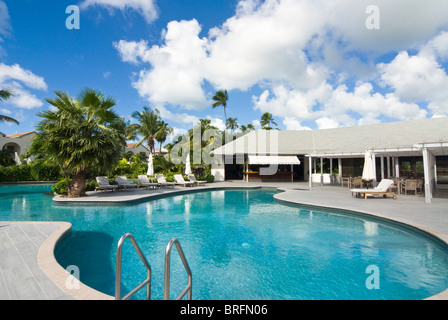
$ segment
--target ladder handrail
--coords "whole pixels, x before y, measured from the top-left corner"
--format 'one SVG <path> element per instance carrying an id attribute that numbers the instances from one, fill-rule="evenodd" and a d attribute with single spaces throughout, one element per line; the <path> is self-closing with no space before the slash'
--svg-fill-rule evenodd
<path id="1" fill-rule="evenodd" d="M 127 300 L 130 298 L 142 288 L 146 285 L 147 289 L 146 295 L 146 299 L 150 301 L 151 283 L 151 269 L 150 265 L 141 250 L 132 234 L 126 233 L 119 241 L 117 247 L 116 270 L 115 293 L 115 300 Z M 121 295 L 121 272 L 122 252 L 122 248 L 124 243 L 126 239 L 130 240 L 134 248 L 137 252 L 140 258 L 144 264 L 147 270 L 147 277 L 144 281 L 122 298 Z"/>
<path id="2" fill-rule="evenodd" d="M 165 267 L 164 290 L 164 300 L 169 300 L 170 280 L 170 259 L 172 246 L 175 245 L 188 276 L 188 284 L 176 299 L 177 300 L 181 300 L 185 295 L 188 292 L 187 300 L 192 300 L 192 274 L 189 266 L 179 241 L 176 237 L 170 240 L 167 246 L 165 254 Z"/>

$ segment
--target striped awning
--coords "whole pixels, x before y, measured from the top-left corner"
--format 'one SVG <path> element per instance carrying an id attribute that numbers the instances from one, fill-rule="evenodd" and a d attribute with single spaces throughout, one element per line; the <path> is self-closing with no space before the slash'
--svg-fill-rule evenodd
<path id="1" fill-rule="evenodd" d="M 258 156 L 249 155 L 248 158 L 249 164 L 268 165 L 300 165 L 300 160 L 295 156 Z"/>

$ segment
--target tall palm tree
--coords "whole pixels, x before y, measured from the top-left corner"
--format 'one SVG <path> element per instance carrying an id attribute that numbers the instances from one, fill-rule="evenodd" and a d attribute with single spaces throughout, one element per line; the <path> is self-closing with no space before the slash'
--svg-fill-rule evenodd
<path id="1" fill-rule="evenodd" d="M 267 112 L 262 115 L 260 124 L 263 129 L 268 129 L 266 130 L 272 129 L 271 124 L 273 124 L 277 126 L 277 124 L 274 120 L 272 114 L 268 112 Z"/>
<path id="2" fill-rule="evenodd" d="M 4 101 L 8 99 L 12 96 L 14 96 L 13 92 L 9 89 L 3 89 L 1 90 L 0 91 L 0 101 Z M 0 115 L 0 122 L 7 121 L 5 122 L 16 123 L 18 126 L 19 122 L 18 121 L 10 117 L 4 115 Z"/>
<path id="3" fill-rule="evenodd" d="M 239 126 L 237 123 L 238 118 L 231 118 L 231 117 L 227 119 L 226 128 L 232 130 L 233 133 Z"/>
<path id="4" fill-rule="evenodd" d="M 227 123 L 227 119 L 226 112 L 227 102 L 229 99 L 228 93 L 227 90 L 221 90 L 216 92 L 215 96 L 212 97 L 212 100 L 215 101 L 212 105 L 212 108 L 216 108 L 217 107 L 222 106 L 224 110 L 224 117 L 225 115 L 224 123 Z"/>
<path id="5" fill-rule="evenodd" d="M 137 111 L 132 114 L 132 117 L 137 119 L 139 122 L 139 124 L 133 124 L 129 126 L 134 130 L 137 134 L 142 136 L 142 139 L 138 142 L 137 146 L 141 145 L 142 143 L 146 141 L 151 153 L 154 154 L 156 137 L 160 135 L 161 125 L 160 112 L 156 109 L 151 111 L 148 107 L 144 107 L 144 112 L 139 112 Z"/>
<path id="6" fill-rule="evenodd" d="M 168 126 L 168 124 L 162 120 L 160 120 L 159 125 L 159 129 L 155 136 L 155 140 L 160 143 L 160 153 L 162 150 L 162 143 L 164 143 L 168 137 L 169 135 L 173 134 L 174 130 L 172 127 Z"/>
<path id="7" fill-rule="evenodd" d="M 56 97 L 52 99 L 44 99 L 55 108 L 39 113 L 38 116 L 42 118 L 37 127 L 36 143 L 40 144 L 39 149 L 41 153 L 45 155 L 48 161 L 58 164 L 67 181 L 68 191 L 68 197 L 84 197 L 87 174 L 89 168 L 96 168 L 98 173 L 110 171 L 120 159 L 122 147 L 124 140 L 123 135 L 120 131 L 121 119 L 112 108 L 117 104 L 116 100 L 105 96 L 101 93 L 91 89 L 87 88 L 82 90 L 78 97 L 74 99 L 63 91 L 55 91 Z"/>

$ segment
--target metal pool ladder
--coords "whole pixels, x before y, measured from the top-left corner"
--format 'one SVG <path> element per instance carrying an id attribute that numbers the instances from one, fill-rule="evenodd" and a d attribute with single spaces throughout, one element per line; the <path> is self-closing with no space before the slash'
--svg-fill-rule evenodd
<path id="1" fill-rule="evenodd" d="M 151 288 L 151 267 L 132 234 L 126 233 L 119 241 L 117 247 L 116 269 L 115 292 L 115 300 L 128 300 L 141 289 L 146 286 L 146 300 L 150 300 Z M 145 280 L 123 297 L 121 297 L 121 276 L 122 254 L 122 248 L 126 239 L 130 240 L 134 248 L 147 269 L 147 277 Z M 191 271 L 180 244 L 179 239 L 173 238 L 168 244 L 165 253 L 165 265 L 164 288 L 164 300 L 169 300 L 170 274 L 170 259 L 172 246 L 175 245 L 177 250 L 188 276 L 188 283 L 186 287 L 176 299 L 177 300 L 181 300 L 188 291 L 187 299 L 192 301 L 192 275 Z"/>

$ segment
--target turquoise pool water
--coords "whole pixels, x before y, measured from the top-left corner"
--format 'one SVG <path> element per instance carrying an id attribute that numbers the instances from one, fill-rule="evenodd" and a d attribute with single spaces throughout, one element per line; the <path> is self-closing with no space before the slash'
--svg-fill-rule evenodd
<path id="1" fill-rule="evenodd" d="M 58 246 L 56 256 L 61 266 L 75 265 L 79 267 L 81 282 L 114 296 L 115 258 L 116 245 L 122 235 L 129 232 L 133 234 L 151 264 L 153 278 L 152 299 L 163 299 L 163 278 L 164 250 L 169 240 L 176 236 L 181 243 L 193 273 L 193 299 L 215 299 L 283 299 L 424 299 L 448 288 L 448 251 L 429 239 L 407 229 L 345 214 L 326 211 L 305 209 L 276 202 L 273 198 L 274 190 L 233 190 L 192 193 L 128 205 L 58 205 L 53 203 L 50 195 L 44 195 L 40 185 L 33 194 L 33 187 L 22 187 L 15 191 L 0 188 L 0 220 L 40 220 L 67 221 L 73 223 L 73 233 Z M 128 241 L 123 250 L 123 293 L 127 292 L 145 278 L 145 269 Z M 179 258 L 172 249 L 172 299 L 186 286 L 187 279 Z M 375 283 L 380 289 L 369 289 L 366 285 L 372 275 L 379 275 Z M 370 273 L 372 265 L 377 273 Z M 144 298 L 144 291 L 136 297 Z"/>

